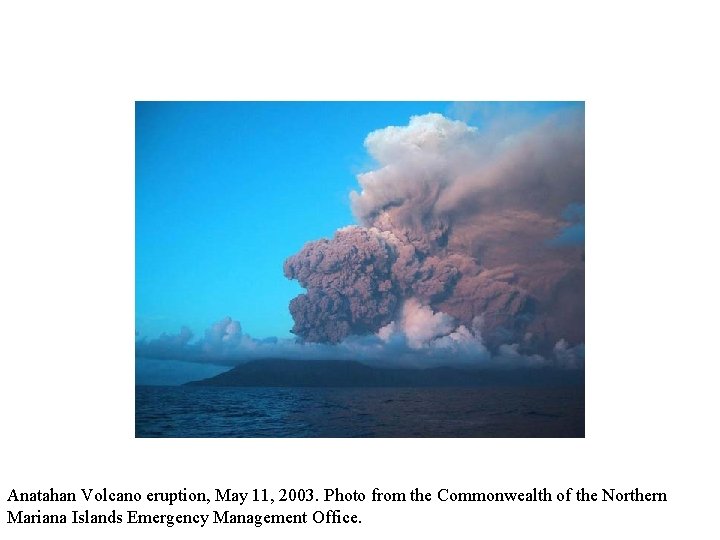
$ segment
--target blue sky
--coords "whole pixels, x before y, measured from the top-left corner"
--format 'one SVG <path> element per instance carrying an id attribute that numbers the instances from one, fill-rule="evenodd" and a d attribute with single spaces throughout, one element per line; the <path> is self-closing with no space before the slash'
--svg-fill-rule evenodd
<path id="1" fill-rule="evenodd" d="M 455 104 L 447 102 L 141 102 L 136 104 L 136 329 L 141 336 L 155 337 L 163 332 L 176 333 L 183 324 L 190 327 L 197 337 L 216 320 L 228 315 L 242 323 L 243 331 L 259 338 L 270 336 L 289 337 L 292 320 L 286 306 L 302 289 L 283 276 L 282 265 L 285 258 L 297 252 L 305 242 L 332 235 L 336 229 L 355 222 L 349 207 L 349 192 L 357 187 L 355 174 L 373 167 L 362 144 L 368 132 L 391 125 L 406 125 L 411 115 L 438 112 L 478 125 L 495 114 L 543 115 L 568 103 L 515 103 Z"/>

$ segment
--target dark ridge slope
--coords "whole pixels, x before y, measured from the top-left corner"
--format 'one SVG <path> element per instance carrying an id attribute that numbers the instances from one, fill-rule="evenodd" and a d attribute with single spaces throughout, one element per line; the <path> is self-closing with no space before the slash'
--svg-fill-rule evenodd
<path id="1" fill-rule="evenodd" d="M 355 361 L 265 359 L 247 362 L 214 377 L 186 384 L 196 386 L 295 387 L 452 387 L 512 385 L 551 386 L 584 383 L 584 370 L 533 369 L 502 369 L 486 370 L 443 367 L 423 369 L 380 368 L 366 365 Z"/>

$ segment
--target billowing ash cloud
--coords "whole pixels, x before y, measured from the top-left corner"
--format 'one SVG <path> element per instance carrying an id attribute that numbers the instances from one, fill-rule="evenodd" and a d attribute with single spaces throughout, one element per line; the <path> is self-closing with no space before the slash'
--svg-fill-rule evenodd
<path id="1" fill-rule="evenodd" d="M 392 320 L 399 304 L 400 295 L 393 282 L 392 267 L 397 258 L 395 249 L 389 238 L 375 229 L 348 227 L 337 232 L 332 240 L 321 240 L 307 244 L 299 254 L 286 260 L 284 270 L 287 277 L 297 279 L 309 292 L 292 300 L 290 307 L 296 323 L 293 331 L 309 341 L 337 343 L 348 335 L 372 333 Z"/>
<path id="2" fill-rule="evenodd" d="M 384 340 L 401 331 L 409 347 L 419 349 L 432 343 L 481 340 L 500 354 L 511 355 L 510 345 L 523 353 L 553 354 L 560 340 L 567 351 L 584 341 L 584 121 L 582 110 L 558 115 L 520 131 L 491 129 L 483 131 L 437 114 L 412 117 L 407 126 L 383 128 L 368 135 L 364 144 L 379 166 L 358 176 L 361 191 L 351 193 L 352 208 L 360 224 L 338 230 L 332 238 L 310 242 L 285 262 L 285 276 L 297 280 L 308 291 L 291 301 L 290 310 L 295 322 L 293 332 L 307 342 L 339 343 L 351 336 L 375 335 Z"/>

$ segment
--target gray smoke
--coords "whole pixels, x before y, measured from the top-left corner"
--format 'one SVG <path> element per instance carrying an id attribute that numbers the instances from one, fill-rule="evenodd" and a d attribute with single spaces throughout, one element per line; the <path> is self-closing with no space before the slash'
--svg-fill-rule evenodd
<path id="1" fill-rule="evenodd" d="M 437 114 L 412 117 L 408 126 L 383 128 L 368 135 L 364 145 L 379 167 L 357 177 L 362 191 L 351 193 L 352 208 L 360 224 L 338 230 L 332 238 L 311 242 L 284 263 L 285 276 L 297 280 L 308 291 L 290 303 L 294 333 L 307 341 L 337 343 L 349 336 L 375 334 L 387 341 L 399 332 L 415 347 L 462 339 L 481 340 L 495 349 L 503 344 L 517 344 L 521 352 L 550 352 L 561 339 L 565 349 L 584 341 L 584 242 L 584 220 L 584 174 L 584 120 L 582 110 L 547 118 L 543 123 L 515 132 L 499 129 L 480 130 Z"/>
<path id="2" fill-rule="evenodd" d="M 400 294 L 393 282 L 392 268 L 397 256 L 393 245 L 375 229 L 352 227 L 337 231 L 332 240 L 321 240 L 307 244 L 299 254 L 286 260 L 284 270 L 286 276 L 299 281 L 302 286 L 308 289 L 308 293 L 297 297 L 291 301 L 290 308 L 296 322 L 293 331 L 309 341 L 338 343 L 348 335 L 360 335 L 373 332 L 392 321 L 400 300 Z"/>

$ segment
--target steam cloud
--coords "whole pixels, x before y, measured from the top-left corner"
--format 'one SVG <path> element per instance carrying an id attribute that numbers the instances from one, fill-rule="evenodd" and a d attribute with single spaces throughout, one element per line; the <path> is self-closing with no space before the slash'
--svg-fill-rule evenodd
<path id="1" fill-rule="evenodd" d="M 582 110 L 555 116 L 517 133 L 498 129 L 480 130 L 436 113 L 412 117 L 408 125 L 377 130 L 368 135 L 364 145 L 379 167 L 357 176 L 362 191 L 351 193 L 352 208 L 360 224 L 339 229 L 332 238 L 309 242 L 283 265 L 286 277 L 297 280 L 308 291 L 290 302 L 294 333 L 309 343 L 343 343 L 351 336 L 373 335 L 388 344 L 400 334 L 406 346 L 413 349 L 487 345 L 501 356 L 547 354 L 568 358 L 584 340 L 584 120 Z"/>
<path id="2" fill-rule="evenodd" d="M 228 316 L 213 324 L 200 339 L 194 340 L 189 329 L 183 327 L 177 335 L 164 334 L 154 339 L 139 338 L 135 345 L 136 358 L 148 358 L 162 360 L 177 360 L 201 364 L 231 366 L 253 359 L 279 358 L 301 360 L 361 360 L 365 363 L 379 366 L 428 367 L 451 364 L 455 365 L 492 368 L 533 367 L 548 367 L 576 368 L 584 366 L 584 347 L 578 346 L 572 347 L 562 339 L 547 356 L 524 353 L 517 344 L 503 345 L 492 355 L 484 345 L 477 327 L 459 326 L 449 315 L 434 313 L 427 306 L 411 301 L 405 304 L 398 319 L 381 328 L 377 333 L 363 336 L 349 336 L 337 344 L 309 342 L 275 338 L 257 339 L 241 332 L 239 323 Z"/>

